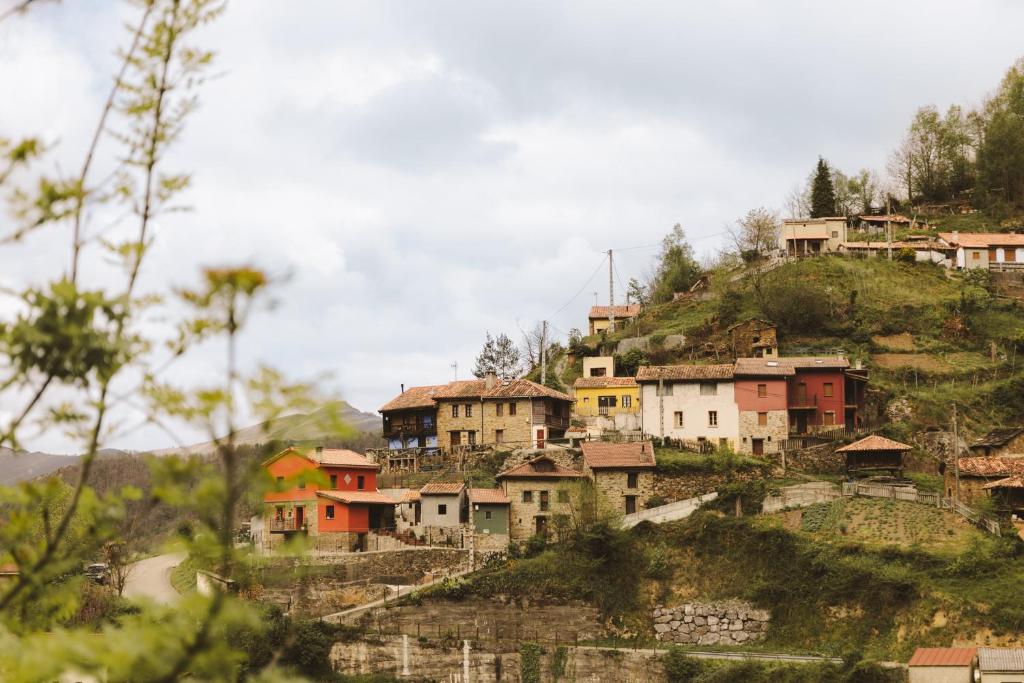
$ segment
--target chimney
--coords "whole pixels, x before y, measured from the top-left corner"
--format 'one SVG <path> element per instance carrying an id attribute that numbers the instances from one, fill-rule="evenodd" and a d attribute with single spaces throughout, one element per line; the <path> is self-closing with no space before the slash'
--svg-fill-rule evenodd
<path id="1" fill-rule="evenodd" d="M 493 372 L 488 372 L 485 377 L 485 386 L 488 391 L 492 390 L 496 386 L 497 380 L 497 375 Z"/>
<path id="2" fill-rule="evenodd" d="M 400 394 L 404 394 L 404 383 L 402 383 L 400 384 L 401 390 Z"/>
<path id="3" fill-rule="evenodd" d="M 315 450 L 317 455 L 322 455 L 324 448 L 322 445 L 321 446 L 317 446 Z"/>
<path id="4" fill-rule="evenodd" d="M 955 230 L 952 233 L 952 240 L 954 244 L 958 244 L 959 242 L 959 231 Z"/>

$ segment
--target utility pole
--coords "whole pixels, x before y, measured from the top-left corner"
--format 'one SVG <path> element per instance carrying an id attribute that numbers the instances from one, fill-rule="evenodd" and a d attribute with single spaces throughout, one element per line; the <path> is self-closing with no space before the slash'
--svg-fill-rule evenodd
<path id="1" fill-rule="evenodd" d="M 953 436 L 954 440 L 953 453 L 954 466 L 955 488 L 955 502 L 959 505 L 960 491 L 959 464 L 959 449 L 957 407 L 955 403 L 953 405 Z"/>
<path id="2" fill-rule="evenodd" d="M 542 323 L 541 346 L 540 352 L 541 362 L 541 383 L 543 386 L 546 382 L 546 340 L 547 322 L 545 319 Z"/>
<path id="3" fill-rule="evenodd" d="M 892 261 L 892 248 L 891 225 L 890 221 L 891 213 L 891 198 L 887 196 L 886 211 L 887 211 L 885 224 L 886 228 L 888 260 Z"/>
<path id="4" fill-rule="evenodd" d="M 614 297 L 613 278 L 613 249 L 608 249 L 609 277 L 609 328 L 611 332 L 615 331 Z"/>

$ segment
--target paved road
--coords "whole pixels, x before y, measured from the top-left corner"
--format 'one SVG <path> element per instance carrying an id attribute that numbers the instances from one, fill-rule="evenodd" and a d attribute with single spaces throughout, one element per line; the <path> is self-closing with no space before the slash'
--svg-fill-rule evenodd
<path id="1" fill-rule="evenodd" d="M 147 598 L 162 604 L 169 604 L 175 602 L 180 596 L 170 582 L 170 573 L 172 569 L 184 560 L 186 556 L 184 552 L 177 552 L 151 557 L 135 563 L 127 578 L 124 595 L 129 598 Z"/>

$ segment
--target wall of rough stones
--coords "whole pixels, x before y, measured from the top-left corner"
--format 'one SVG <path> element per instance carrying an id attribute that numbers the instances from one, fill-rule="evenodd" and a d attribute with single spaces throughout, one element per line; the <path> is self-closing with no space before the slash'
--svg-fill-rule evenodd
<path id="1" fill-rule="evenodd" d="M 707 645 L 729 645 L 755 642 L 764 639 L 770 623 L 770 615 L 768 611 L 755 608 L 747 603 L 687 603 L 676 607 L 656 607 L 653 613 L 654 625 L 657 640 L 682 644 Z"/>
<path id="2" fill-rule="evenodd" d="M 837 448 L 841 447 L 842 443 L 831 442 L 798 450 L 785 452 L 785 466 L 787 470 L 795 470 L 808 473 L 831 474 L 841 474 L 845 472 L 845 457 L 841 454 L 835 452 Z M 781 465 L 782 453 L 773 453 L 768 456 L 772 462 Z"/>
<path id="3" fill-rule="evenodd" d="M 667 503 L 696 497 L 716 490 L 727 483 L 734 482 L 743 482 L 764 479 L 768 474 L 758 469 L 737 471 L 730 476 L 725 474 L 712 472 L 678 473 L 655 471 L 653 486 L 654 495 L 664 498 Z M 645 507 L 647 501 L 642 501 Z"/>

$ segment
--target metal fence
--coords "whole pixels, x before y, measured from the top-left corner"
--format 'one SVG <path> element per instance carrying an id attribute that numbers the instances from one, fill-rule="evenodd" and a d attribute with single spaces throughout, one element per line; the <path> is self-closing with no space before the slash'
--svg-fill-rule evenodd
<path id="1" fill-rule="evenodd" d="M 844 482 L 842 490 L 843 496 L 862 496 L 884 498 L 904 501 L 927 505 L 952 511 L 983 529 L 997 536 L 1001 534 L 999 522 L 986 516 L 980 512 L 952 498 L 944 497 L 937 493 L 931 492 L 922 492 L 911 486 L 902 486 L 853 482 Z"/>

